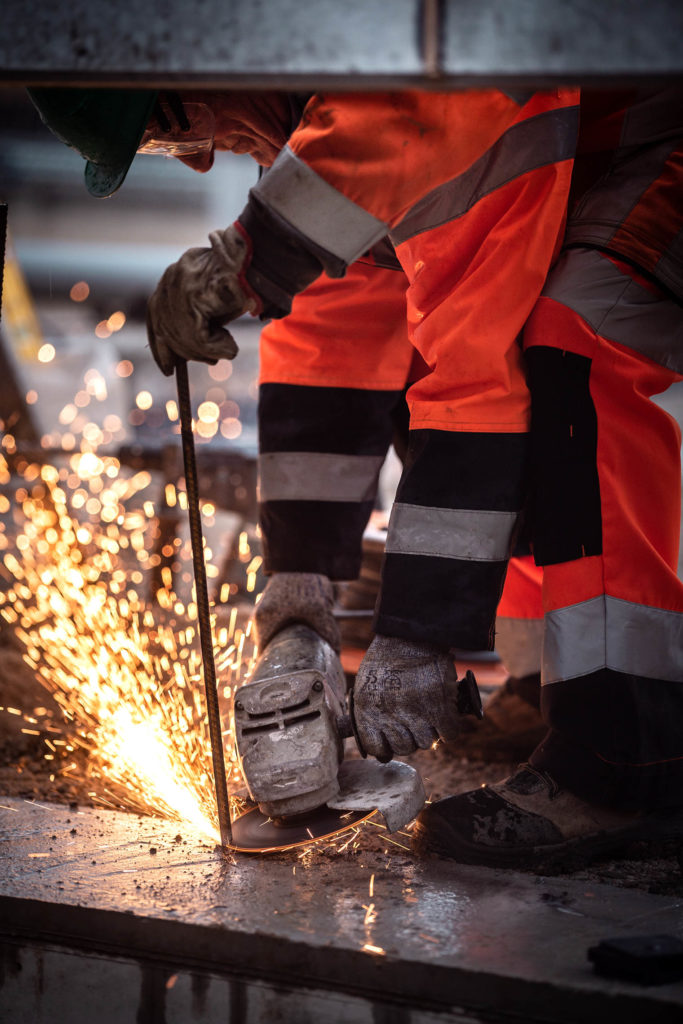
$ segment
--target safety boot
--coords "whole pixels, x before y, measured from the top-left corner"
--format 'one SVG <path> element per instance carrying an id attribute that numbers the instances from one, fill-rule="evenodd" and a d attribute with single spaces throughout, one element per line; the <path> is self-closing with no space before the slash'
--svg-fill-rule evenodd
<path id="1" fill-rule="evenodd" d="M 664 811 L 630 813 L 590 804 L 561 789 L 548 773 L 524 763 L 508 780 L 434 802 L 421 811 L 413 831 L 413 848 L 419 855 L 434 854 L 464 863 L 527 870 L 547 874 L 577 869 L 599 858 L 626 856 L 632 847 L 658 849 L 665 843 L 683 840 L 683 808 Z"/>

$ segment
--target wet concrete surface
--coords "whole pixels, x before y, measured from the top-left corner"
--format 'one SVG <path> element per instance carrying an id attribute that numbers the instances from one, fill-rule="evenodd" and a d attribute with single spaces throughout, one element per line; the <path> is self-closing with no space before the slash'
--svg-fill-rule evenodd
<path id="1" fill-rule="evenodd" d="M 98 1022 L 148 1020 L 163 1024 L 174 1020 L 301 1021 L 480 1021 L 680 1021 L 683 1017 L 683 982 L 651 987 L 597 977 L 587 959 L 587 949 L 605 937 L 663 934 L 683 937 L 683 901 L 600 885 L 461 866 L 438 860 L 419 862 L 403 850 L 387 856 L 359 848 L 354 859 L 287 854 L 265 857 L 224 854 L 175 823 L 111 812 L 0 798 L 0 938 L 5 949 L 0 991 L 0 1019 L 41 1021 L 48 989 L 53 1020 L 86 1020 L 87 999 L 78 1001 L 84 1016 L 54 1016 L 55 1000 L 72 998 L 76 976 L 103 1001 Z M 217 1015 L 178 1009 L 199 983 L 213 986 Z M 133 1009 L 106 1016 L 132 983 Z M 145 997 L 156 1007 L 152 1016 L 140 1009 Z M 125 982 L 126 971 L 133 970 L 140 983 Z M 324 998 L 326 1014 L 314 1009 Z M 264 1009 L 271 998 L 279 1011 Z M 245 1003 L 238 1014 L 235 998 Z"/>

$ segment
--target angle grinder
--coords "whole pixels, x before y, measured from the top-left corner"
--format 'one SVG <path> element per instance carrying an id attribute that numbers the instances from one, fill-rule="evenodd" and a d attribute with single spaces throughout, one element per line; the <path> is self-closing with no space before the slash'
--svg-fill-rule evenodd
<path id="1" fill-rule="evenodd" d="M 329 837 L 379 812 L 389 832 L 395 832 L 416 817 L 426 798 L 418 771 L 399 760 L 383 764 L 374 760 L 344 759 L 345 739 L 354 735 L 359 752 L 366 757 L 355 731 L 352 705 L 347 710 L 345 676 L 338 656 L 328 643 L 306 624 L 293 624 L 280 631 L 259 656 L 249 682 L 234 692 L 233 711 L 236 747 L 244 780 L 251 799 L 257 806 L 232 822 L 232 849 L 248 852 L 273 852 Z M 482 716 L 480 695 L 472 672 L 456 683 L 455 700 L 459 713 Z"/>

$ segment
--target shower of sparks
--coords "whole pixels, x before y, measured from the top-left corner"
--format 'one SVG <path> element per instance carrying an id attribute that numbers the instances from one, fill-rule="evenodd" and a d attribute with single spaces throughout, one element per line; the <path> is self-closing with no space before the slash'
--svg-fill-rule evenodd
<path id="1" fill-rule="evenodd" d="M 79 748 L 87 753 L 87 778 L 93 782 L 93 801 L 182 821 L 210 840 L 218 837 L 211 769 L 211 755 L 196 626 L 196 603 L 180 601 L 171 588 L 171 573 L 161 570 L 161 583 L 152 599 L 143 597 L 162 559 L 154 553 L 158 530 L 153 503 L 139 498 L 151 483 L 150 473 L 126 471 L 115 458 L 83 449 L 61 467 L 18 460 L 12 470 L 21 472 L 24 486 L 16 489 L 13 537 L 0 532 L 0 549 L 5 550 L 0 569 L 7 585 L 0 597 L 0 612 L 24 644 L 24 658 L 61 708 L 64 722 L 40 721 L 40 708 L 26 720 L 32 734 L 45 734 L 46 759 L 54 763 L 55 777 L 81 770 L 73 755 Z M 251 645 L 245 648 L 248 632 L 237 628 L 234 614 L 228 628 L 217 629 L 215 652 L 220 695 L 229 697 L 249 663 Z M 224 730 L 229 785 L 239 778 L 231 733 Z M 8 461 L 0 455 L 0 485 L 11 482 Z M 4 448 L 12 453 L 12 438 L 5 434 Z"/>
<path id="2" fill-rule="evenodd" d="M 194 594 L 184 603 L 173 590 L 174 572 L 182 571 L 186 582 L 192 557 L 189 543 L 161 541 L 157 515 L 162 489 L 150 499 L 151 473 L 132 471 L 98 447 L 122 439 L 119 417 L 106 416 L 101 430 L 80 411 L 89 401 L 106 398 L 106 383 L 96 371 L 87 371 L 84 386 L 58 417 L 67 432 L 44 437 L 43 448 L 58 446 L 53 465 L 46 454 L 34 461 L 17 453 L 16 443 L 6 424 L 0 452 L 0 487 L 13 494 L 14 504 L 0 490 L 0 570 L 0 613 L 24 644 L 23 658 L 62 710 L 58 721 L 45 708 L 36 707 L 32 715 L 8 706 L 0 711 L 25 718 L 24 734 L 43 737 L 51 782 L 69 779 L 87 782 L 92 803 L 177 820 L 214 842 L 219 836 Z M 235 689 L 247 681 L 257 650 L 234 605 L 214 628 L 214 649 L 219 696 L 225 707 Z M 303 846 L 296 856 L 306 865 L 314 850 L 355 854 L 368 825 L 386 832 L 386 826 L 370 819 L 325 838 Z M 248 532 L 240 532 L 236 554 L 243 568 L 247 593 L 254 593 L 263 559 L 251 550 Z M 225 727 L 223 737 L 229 790 L 243 786 L 231 730 Z M 169 481 L 162 490 L 166 506 L 187 509 L 187 495 Z M 196 422 L 216 425 L 216 402 L 206 401 Z M 218 600 L 225 607 L 238 585 L 224 582 Z M 209 579 L 220 575 L 209 548 L 204 547 Z M 119 377 L 131 376 L 133 364 L 123 360 L 116 369 Z M 201 511 L 211 525 L 216 505 L 205 500 Z M 367 929 L 376 918 L 375 904 L 364 905 Z M 137 409 L 150 405 L 147 392 L 137 394 Z M 243 800 L 232 797 L 232 816 L 243 811 Z M 169 420 L 178 419 L 174 402 L 165 407 Z M 221 413 L 237 411 L 235 403 L 222 402 Z M 383 955 L 383 949 L 366 943 L 367 951 Z M 113 318 L 108 330 L 120 329 Z"/>

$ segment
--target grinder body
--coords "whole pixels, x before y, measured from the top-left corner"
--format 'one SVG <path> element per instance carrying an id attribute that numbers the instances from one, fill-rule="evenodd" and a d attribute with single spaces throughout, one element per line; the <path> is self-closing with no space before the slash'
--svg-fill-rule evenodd
<path id="1" fill-rule="evenodd" d="M 243 776 L 251 797 L 268 818 L 288 817 L 315 810 L 339 795 L 338 773 L 344 754 L 344 743 L 337 724 L 345 709 L 345 677 L 338 657 L 330 645 L 311 628 L 303 624 L 294 624 L 283 629 L 272 639 L 259 658 L 249 682 L 234 693 L 234 718 L 236 745 Z"/>

